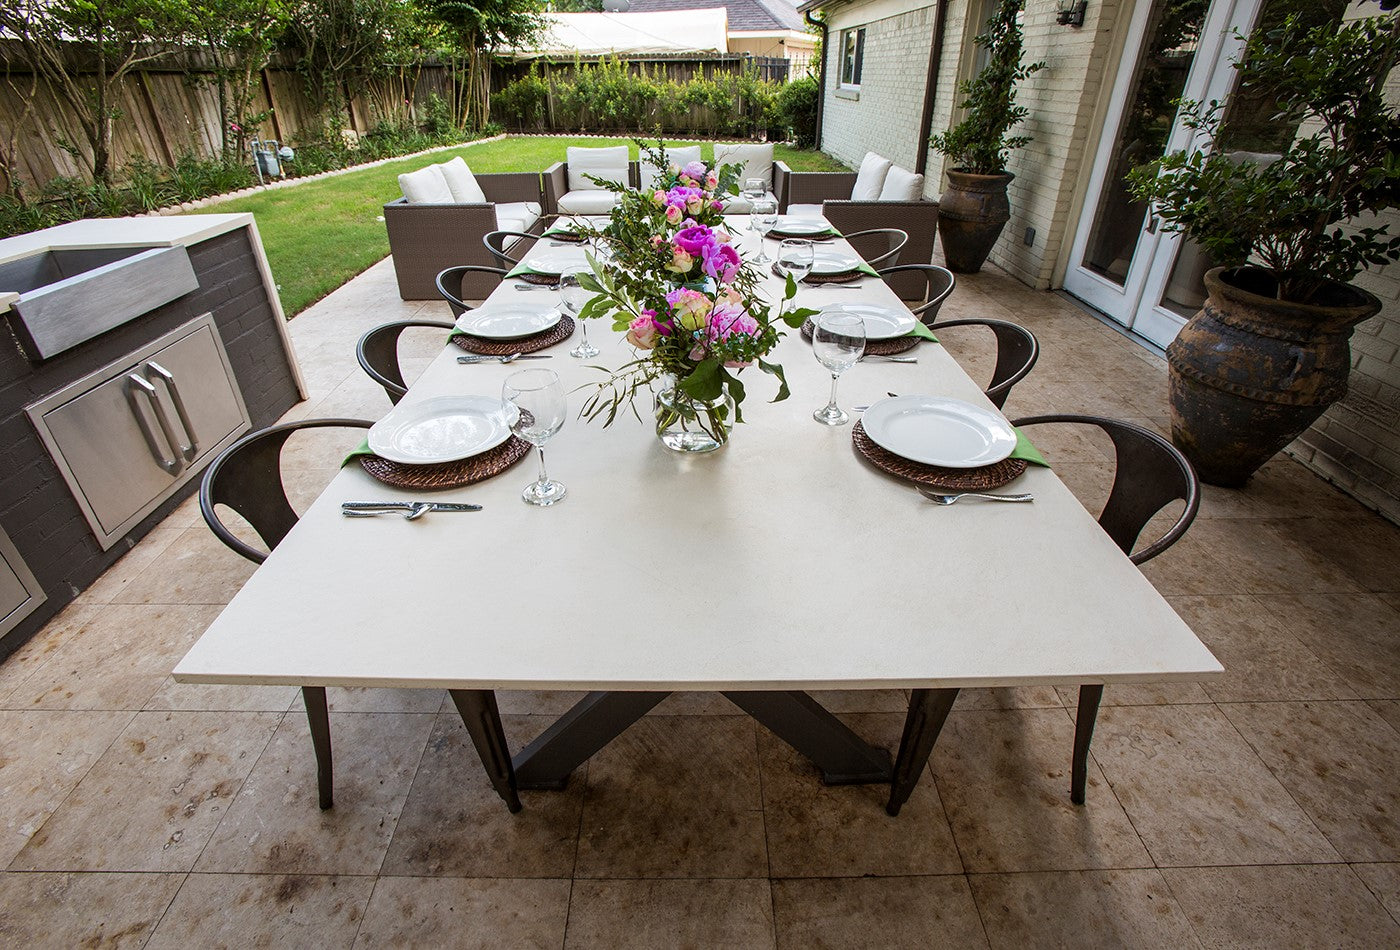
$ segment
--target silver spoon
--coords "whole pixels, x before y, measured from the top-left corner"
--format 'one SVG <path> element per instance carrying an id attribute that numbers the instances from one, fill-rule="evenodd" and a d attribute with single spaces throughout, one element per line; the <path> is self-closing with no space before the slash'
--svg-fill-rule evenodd
<path id="1" fill-rule="evenodd" d="M 997 494 L 973 492 L 967 492 L 948 494 L 940 493 L 918 486 L 918 490 L 921 494 L 940 505 L 946 506 L 954 504 L 963 498 L 974 498 L 1013 503 L 1030 502 L 1034 500 L 1034 495 L 1029 493 L 1015 494 Z"/>

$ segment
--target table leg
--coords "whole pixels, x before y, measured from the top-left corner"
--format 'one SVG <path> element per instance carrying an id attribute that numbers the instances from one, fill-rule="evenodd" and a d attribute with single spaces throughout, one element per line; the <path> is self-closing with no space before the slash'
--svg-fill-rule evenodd
<path id="1" fill-rule="evenodd" d="M 959 692 L 956 688 L 946 689 L 915 689 L 911 691 L 911 698 L 891 783 L 891 793 L 886 809 L 888 815 L 897 816 L 914 789 Z"/>
<path id="2" fill-rule="evenodd" d="M 503 730 L 494 693 L 490 690 L 449 689 L 449 693 L 465 725 L 493 787 L 506 803 L 510 812 L 519 812 L 521 808 L 507 742 Z"/>
<path id="3" fill-rule="evenodd" d="M 591 692 L 513 758 L 517 788 L 559 790 L 566 786 L 570 773 L 670 694 L 666 692 Z"/>
<path id="4" fill-rule="evenodd" d="M 304 705 L 308 719 L 317 765 L 319 807 L 323 810 L 331 808 L 333 804 L 333 771 L 327 700 L 325 687 L 306 686 L 301 688 Z"/>
<path id="5" fill-rule="evenodd" d="M 803 691 L 733 691 L 722 693 L 728 699 L 818 766 L 825 783 L 831 785 L 881 783 L 890 781 L 891 773 L 890 757 L 887 751 L 871 746 Z"/>
<path id="6" fill-rule="evenodd" d="M 1072 763 L 1071 802 L 1082 805 L 1085 801 L 1087 780 L 1087 759 L 1098 710 L 1104 689 L 1103 685 L 1082 685 L 1079 689 L 1079 693 Z"/>

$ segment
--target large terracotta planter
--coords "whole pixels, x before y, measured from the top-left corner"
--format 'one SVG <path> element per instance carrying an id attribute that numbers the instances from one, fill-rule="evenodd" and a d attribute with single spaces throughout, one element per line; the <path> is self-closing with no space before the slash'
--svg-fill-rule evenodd
<path id="1" fill-rule="evenodd" d="M 1381 303 L 1374 295 L 1348 284 L 1329 283 L 1317 304 L 1305 305 L 1276 300 L 1273 275 L 1257 267 L 1217 268 L 1205 273 L 1207 301 L 1168 348 L 1173 441 L 1192 462 L 1203 482 L 1230 487 L 1241 487 L 1260 466 L 1309 427 L 1327 407 L 1345 394 L 1350 367 L 1349 340 L 1355 325 L 1380 311 Z"/>
<path id="2" fill-rule="evenodd" d="M 948 186 L 940 198 L 937 224 L 947 267 L 957 273 L 977 273 L 990 253 L 1010 217 L 1010 207 L 1006 189 L 1015 176 L 1009 173 L 986 175 L 951 169 L 947 171 Z"/>

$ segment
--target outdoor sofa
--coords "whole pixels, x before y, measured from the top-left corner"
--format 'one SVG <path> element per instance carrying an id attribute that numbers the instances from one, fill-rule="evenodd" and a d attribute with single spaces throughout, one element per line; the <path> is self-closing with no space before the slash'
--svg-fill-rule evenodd
<path id="1" fill-rule="evenodd" d="M 601 188 L 587 176 L 613 181 L 620 181 L 632 187 L 649 187 L 655 182 L 656 171 L 648 162 L 627 161 L 625 145 L 606 148 L 568 148 L 566 161 L 556 163 L 544 171 L 544 199 L 546 212 L 550 214 L 602 215 L 611 212 L 615 199 L 612 193 Z M 716 162 L 743 166 L 738 178 L 741 188 L 747 178 L 763 178 L 774 198 L 782 202 L 777 186 L 779 164 L 773 160 L 773 146 L 769 144 L 745 143 L 715 143 Z M 701 146 L 668 147 L 667 159 L 681 166 L 701 158 Z M 725 213 L 746 214 L 752 209 L 748 199 L 739 194 L 725 200 Z"/>

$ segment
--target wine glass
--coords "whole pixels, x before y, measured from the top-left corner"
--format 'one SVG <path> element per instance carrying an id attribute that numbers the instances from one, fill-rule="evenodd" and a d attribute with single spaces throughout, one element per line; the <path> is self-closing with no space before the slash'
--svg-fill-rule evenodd
<path id="1" fill-rule="evenodd" d="M 814 263 L 814 247 L 812 241 L 797 239 L 784 239 L 779 246 L 777 267 L 782 273 L 792 276 L 795 281 L 800 282 L 811 273 Z"/>
<path id="2" fill-rule="evenodd" d="M 844 425 L 850 417 L 836 405 L 837 386 L 840 375 L 857 363 L 864 353 L 866 332 L 863 320 L 858 316 L 839 311 L 818 314 L 813 334 L 813 348 L 816 359 L 832 373 L 832 384 L 829 402 L 825 407 L 814 411 L 813 416 L 817 422 L 830 426 Z"/>
<path id="3" fill-rule="evenodd" d="M 560 298 L 563 307 L 568 314 L 576 319 L 581 333 L 580 343 L 568 354 L 572 357 L 582 359 L 592 358 L 601 352 L 587 340 L 586 321 L 577 319 L 580 312 L 593 294 L 582 286 L 579 279 L 579 274 L 590 272 L 586 267 L 574 267 L 564 270 L 559 277 Z"/>
<path id="4" fill-rule="evenodd" d="M 750 227 L 760 235 L 760 256 L 754 260 L 756 264 L 762 265 L 771 263 L 772 259 L 767 256 L 762 240 L 776 226 L 778 219 L 778 211 L 777 202 L 767 197 L 760 197 L 754 201 L 750 218 Z"/>
<path id="5" fill-rule="evenodd" d="M 745 180 L 741 194 L 752 202 L 754 200 L 766 194 L 767 188 L 765 182 L 762 178 L 749 178 Z"/>
<path id="6" fill-rule="evenodd" d="M 566 494 L 565 486 L 550 479 L 546 471 L 543 445 L 563 426 L 567 409 L 565 395 L 558 375 L 554 371 L 543 369 L 529 369 L 513 373 L 505 381 L 502 388 L 502 401 L 517 408 L 519 414 L 511 427 L 515 434 L 536 447 L 539 458 L 539 478 L 522 491 L 522 498 L 526 503 L 539 506 L 549 506 L 563 499 Z"/>

